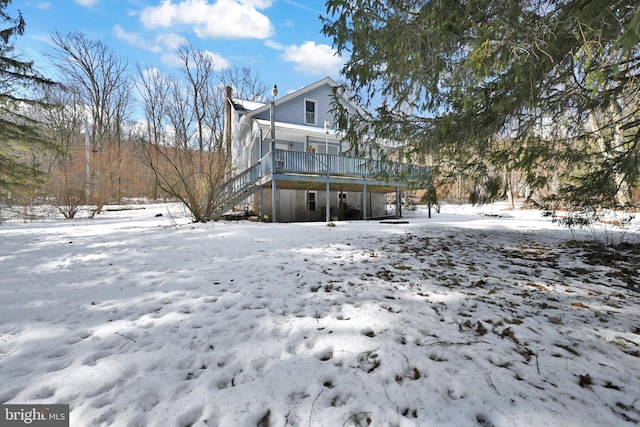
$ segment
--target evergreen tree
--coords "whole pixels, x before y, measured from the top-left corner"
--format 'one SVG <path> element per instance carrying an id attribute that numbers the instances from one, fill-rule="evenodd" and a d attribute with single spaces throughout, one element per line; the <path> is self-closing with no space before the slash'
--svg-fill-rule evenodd
<path id="1" fill-rule="evenodd" d="M 25 22 L 20 12 L 15 16 L 11 16 L 6 12 L 11 0 L 0 0 L 0 63 L 0 200 L 10 195 L 12 190 L 34 184 L 39 180 L 41 173 L 35 163 L 26 161 L 25 152 L 37 146 L 44 148 L 51 148 L 34 113 L 37 109 L 46 107 L 45 103 L 39 100 L 35 94 L 40 86 L 53 84 L 35 70 L 33 62 L 22 59 L 15 51 L 12 41 L 16 37 L 24 34 Z"/>
<path id="2" fill-rule="evenodd" d="M 476 181 L 489 170 L 522 172 L 531 189 L 546 187 L 559 178 L 559 188 L 552 189 L 564 203 L 579 206 L 592 204 L 614 206 L 629 204 L 640 175 L 640 5 L 636 0 L 510 0 L 359 0 L 353 1 L 329 0 L 323 30 L 332 40 L 337 51 L 349 57 L 343 70 L 349 88 L 363 106 L 375 99 L 379 104 L 372 117 L 350 117 L 347 134 L 355 144 L 367 134 L 407 142 L 402 152 L 420 155 L 431 154 L 442 171 L 452 164 L 451 176 L 476 173 Z"/>

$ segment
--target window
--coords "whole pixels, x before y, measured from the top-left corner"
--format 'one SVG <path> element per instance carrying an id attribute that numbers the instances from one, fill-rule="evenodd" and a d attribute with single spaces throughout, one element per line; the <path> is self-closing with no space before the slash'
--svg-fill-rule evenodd
<path id="1" fill-rule="evenodd" d="M 308 192 L 308 207 L 309 211 L 316 211 L 316 192 Z"/>
<path id="2" fill-rule="evenodd" d="M 313 125 L 317 125 L 317 119 L 316 115 L 317 109 L 317 101 L 313 100 L 305 99 L 304 103 L 305 105 L 305 116 L 304 120 L 305 124 Z"/>

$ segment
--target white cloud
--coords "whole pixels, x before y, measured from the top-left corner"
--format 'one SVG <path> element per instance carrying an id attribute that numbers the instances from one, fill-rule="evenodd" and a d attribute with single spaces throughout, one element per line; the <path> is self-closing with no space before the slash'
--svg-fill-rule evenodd
<path id="1" fill-rule="evenodd" d="M 187 39 L 180 35 L 176 33 L 163 33 L 156 36 L 156 42 L 164 46 L 168 49 L 172 50 L 176 50 L 181 44 L 187 43 Z"/>
<path id="2" fill-rule="evenodd" d="M 81 5 L 84 6 L 92 6 L 98 3 L 99 0 L 75 0 L 76 3 Z"/>
<path id="3" fill-rule="evenodd" d="M 183 62 L 179 57 L 175 51 L 183 44 L 189 42 L 182 36 L 175 33 L 165 33 L 157 35 L 155 39 L 155 43 L 149 42 L 137 33 L 124 30 L 120 25 L 116 24 L 113 29 L 115 36 L 133 46 L 152 52 L 166 52 L 160 56 L 162 62 L 171 66 L 182 66 Z M 203 52 L 211 59 L 214 65 L 214 69 L 219 71 L 230 67 L 229 61 L 220 55 L 210 51 L 204 50 Z"/>
<path id="4" fill-rule="evenodd" d="M 157 68 L 153 67 L 154 68 L 148 68 L 143 70 L 142 73 L 145 79 L 151 79 L 157 76 L 162 76 L 163 72 Z"/>
<path id="5" fill-rule="evenodd" d="M 35 6 L 37 9 L 44 10 L 49 10 L 51 6 L 50 2 L 46 1 L 42 1 L 37 3 L 36 2 Z"/>
<path id="6" fill-rule="evenodd" d="M 249 6 L 258 8 L 263 9 L 270 7 L 273 3 L 272 0 L 239 0 L 239 3 Z"/>
<path id="7" fill-rule="evenodd" d="M 165 0 L 160 5 L 146 8 L 140 12 L 140 19 L 144 26 L 148 28 L 168 27 L 172 24 L 172 20 L 176 18 L 178 11 L 178 6 L 173 4 L 170 0 Z"/>
<path id="8" fill-rule="evenodd" d="M 168 53 L 162 54 L 160 58 L 161 62 L 168 65 L 172 67 L 179 67 L 182 65 L 182 61 L 178 55 L 176 53 L 172 52 L 173 53 Z"/>
<path id="9" fill-rule="evenodd" d="M 295 70 L 311 75 L 337 76 L 342 65 L 342 60 L 331 47 L 325 44 L 317 44 L 313 41 L 307 41 L 300 46 L 292 45 L 285 47 L 282 57 L 285 61 L 295 63 Z"/>
<path id="10" fill-rule="evenodd" d="M 273 49 L 278 50 L 284 51 L 285 50 L 285 46 L 280 43 L 276 42 L 272 40 L 268 40 L 264 42 L 265 46 Z"/>
<path id="11" fill-rule="evenodd" d="M 120 25 L 116 24 L 113 29 L 115 35 L 118 39 L 126 41 L 129 44 L 135 47 L 145 50 L 154 52 L 158 52 L 161 50 L 159 46 L 151 43 L 147 41 L 141 36 L 137 33 L 133 32 L 128 32 L 121 27 Z"/>
<path id="12" fill-rule="evenodd" d="M 188 42 L 186 38 L 176 33 L 163 33 L 156 36 L 154 42 L 146 40 L 139 34 L 134 32 L 129 32 L 125 30 L 117 23 L 112 30 L 118 39 L 123 40 L 132 46 L 145 50 L 153 52 L 176 51 L 180 45 Z M 172 63 L 175 61 L 169 60 L 164 62 Z"/>
<path id="13" fill-rule="evenodd" d="M 140 20 L 147 29 L 164 28 L 180 24 L 192 26 L 194 32 L 201 38 L 254 38 L 263 39 L 272 35 L 274 31 L 273 26 L 268 17 L 258 11 L 271 5 L 271 0 L 218 0 L 212 3 L 206 0 L 182 0 L 175 3 L 171 0 L 163 0 L 160 5 L 146 8 L 140 12 Z"/>
<path id="14" fill-rule="evenodd" d="M 205 49 L 204 53 L 212 60 L 214 66 L 214 70 L 219 71 L 226 69 L 230 67 L 229 61 L 224 58 L 220 55 L 213 52 L 207 51 Z M 184 65 L 184 63 L 177 53 L 166 53 L 161 56 L 161 61 L 166 64 L 173 67 L 180 67 Z"/>
<path id="15" fill-rule="evenodd" d="M 224 58 L 220 55 L 213 52 L 207 51 L 205 49 L 204 53 L 212 59 L 214 66 L 215 71 L 219 71 L 230 68 L 230 64 L 229 61 Z"/>

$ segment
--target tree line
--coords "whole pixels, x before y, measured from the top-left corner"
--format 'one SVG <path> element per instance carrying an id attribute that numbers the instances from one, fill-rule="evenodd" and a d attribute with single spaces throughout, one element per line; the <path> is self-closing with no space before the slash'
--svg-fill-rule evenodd
<path id="1" fill-rule="evenodd" d="M 194 221 L 209 221 L 219 200 L 217 190 L 231 172 L 229 140 L 224 137 L 224 111 L 228 86 L 236 96 L 263 102 L 268 89 L 249 68 L 218 71 L 213 56 L 188 44 L 181 45 L 177 53 L 181 63 L 176 73 L 172 73 L 139 64 L 132 65 L 100 40 L 92 40 L 81 32 L 53 33 L 51 39 L 53 48 L 45 54 L 60 76 L 47 78 L 38 74 L 33 63 L 21 60 L 13 51 L 12 40 L 24 32 L 25 22 L 21 14 L 11 18 L 4 12 L 11 0 L 0 0 L 0 12 L 6 28 L 1 34 L 0 129 L 0 202 L 21 204 L 42 202 L 54 205 L 68 218 L 75 216 L 82 207 L 90 206 L 92 215 L 99 213 L 106 203 L 120 202 L 125 198 L 150 198 L 167 197 L 184 202 Z"/>
<path id="2" fill-rule="evenodd" d="M 446 196 L 480 203 L 506 197 L 512 202 L 518 194 L 547 209 L 627 208 L 635 206 L 640 198 L 640 5 L 634 0 L 459 0 L 447 1 L 421 0 L 328 0 L 321 31 L 333 40 L 334 48 L 347 59 L 343 69 L 344 89 L 369 113 L 347 116 L 336 102 L 333 112 L 354 151 L 369 152 L 372 147 L 392 158 L 433 165 L 433 178 L 426 196 L 431 203 Z M 80 32 L 51 34 L 53 49 L 46 54 L 61 78 L 41 76 L 31 62 L 22 60 L 14 51 L 12 41 L 24 32 L 25 22 L 21 14 L 11 17 L 5 11 L 11 0 L 0 0 L 0 181 L 0 203 L 44 200 L 59 207 L 65 215 L 72 217 L 82 205 L 91 205 L 96 213 L 103 205 L 127 197 L 158 197 L 166 195 L 183 202 L 197 222 L 211 219 L 220 185 L 230 174 L 230 147 L 223 131 L 226 87 L 232 87 L 235 96 L 263 102 L 268 89 L 250 69 L 217 70 L 211 56 L 187 43 L 177 51 L 182 65 L 174 74 L 138 64 L 132 65 L 99 40 L 92 40 Z"/>

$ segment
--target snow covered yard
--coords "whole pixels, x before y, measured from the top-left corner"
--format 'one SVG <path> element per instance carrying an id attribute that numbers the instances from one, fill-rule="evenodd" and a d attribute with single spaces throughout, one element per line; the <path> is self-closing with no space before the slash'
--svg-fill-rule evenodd
<path id="1" fill-rule="evenodd" d="M 534 211 L 503 211 L 498 207 L 446 207 L 429 220 L 423 210 L 408 214 L 409 224 L 362 222 L 276 224 L 229 222 L 190 225 L 173 205 L 104 213 L 95 219 L 0 225 L 0 403 L 70 403 L 72 426 L 506 426 L 619 426 L 640 424 L 640 233 L 637 219 L 625 231 L 627 244 L 614 253 L 580 241 L 590 233 L 571 234 Z"/>

